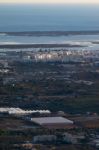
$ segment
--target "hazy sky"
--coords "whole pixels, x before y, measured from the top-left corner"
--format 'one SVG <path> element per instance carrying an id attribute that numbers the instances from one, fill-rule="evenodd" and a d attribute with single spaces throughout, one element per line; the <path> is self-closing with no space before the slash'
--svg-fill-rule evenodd
<path id="1" fill-rule="evenodd" d="M 99 0 L 0 0 L 0 3 L 99 3 Z"/>

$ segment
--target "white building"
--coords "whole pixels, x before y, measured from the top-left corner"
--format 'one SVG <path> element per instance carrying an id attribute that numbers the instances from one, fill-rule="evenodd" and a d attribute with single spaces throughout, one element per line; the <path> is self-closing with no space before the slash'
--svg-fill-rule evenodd
<path id="1" fill-rule="evenodd" d="M 34 136 L 33 141 L 35 143 L 40 142 L 38 143 L 43 142 L 53 142 L 57 140 L 57 137 L 54 135 L 37 135 L 39 136 Z"/>

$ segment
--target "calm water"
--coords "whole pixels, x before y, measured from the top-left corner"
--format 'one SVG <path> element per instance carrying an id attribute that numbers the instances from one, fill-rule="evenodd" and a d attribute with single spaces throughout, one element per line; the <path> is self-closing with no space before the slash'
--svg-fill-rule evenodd
<path id="1" fill-rule="evenodd" d="M 24 5 L 20 4 L 22 5 L 0 5 L 0 31 L 33 31 L 38 30 L 36 31 L 45 30 L 63 30 L 67 31 L 82 30 L 99 30 L 99 5 L 56 5 Z"/>
<path id="2" fill-rule="evenodd" d="M 99 5 L 32 5 L 17 5 L 2 5 L 4 4 L 0 5 L 0 32 L 13 31 L 17 32 L 22 31 L 74 31 L 93 30 L 99 30 Z M 88 35 L 70 36 L 50 37 L 38 37 L 18 36 L 11 36 L 1 35 L 0 33 L 0 44 L 13 43 L 59 43 L 78 42 L 89 42 L 95 40 L 99 40 L 99 35 Z"/>

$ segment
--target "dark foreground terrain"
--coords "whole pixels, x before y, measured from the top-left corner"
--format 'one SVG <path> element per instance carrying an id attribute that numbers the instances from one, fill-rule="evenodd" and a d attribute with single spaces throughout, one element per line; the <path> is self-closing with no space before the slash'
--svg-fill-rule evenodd
<path id="1" fill-rule="evenodd" d="M 64 63 L 32 62 L 13 62 L 13 64 L 11 64 L 11 72 L 7 74 L 1 74 L 0 95 L 0 106 L 4 107 L 5 106 L 13 106 L 25 108 L 45 109 L 49 109 L 54 112 L 54 111 L 58 111 L 61 110 L 66 112 L 75 113 L 81 113 L 90 111 L 93 112 L 99 112 L 99 80 L 98 65 L 85 63 Z"/>
<path id="2" fill-rule="evenodd" d="M 32 122 L 30 118 L 35 117 L 48 116 L 48 114 L 44 114 L 42 115 L 38 113 L 28 115 L 4 113 L 0 112 L 0 150 L 20 150 L 24 149 L 33 150 L 95 150 L 98 148 L 97 141 L 99 138 L 99 74 L 99 56 L 98 52 L 93 54 L 88 52 L 81 53 L 77 52 L 66 52 L 69 54 L 65 56 L 63 52 L 58 53 L 59 52 L 54 52 L 50 55 L 49 52 L 43 52 L 41 51 L 36 54 L 33 52 L 14 52 L 10 51 L 8 52 L 0 53 L 0 108 L 4 108 L 11 107 L 17 108 L 18 107 L 25 110 L 50 110 L 51 112 L 50 116 L 61 116 L 69 119 L 73 121 L 72 129 L 70 126 L 58 129 L 56 124 L 56 129 L 52 129 L 46 128 Z M 42 142 L 33 142 L 33 138 L 38 135 L 42 136 L 47 135 L 53 135 L 57 137 L 57 141 L 53 142 L 44 141 Z M 63 135 L 68 132 L 65 142 L 63 140 Z M 54 60 L 50 60 L 53 56 Z M 74 138 L 78 140 L 75 142 Z M 65 59 L 63 60 L 63 56 L 64 55 Z M 85 55 L 85 54 L 87 55 L 87 60 Z M 79 54 L 79 59 L 77 58 Z M 59 58 L 58 60 L 55 58 Z"/>

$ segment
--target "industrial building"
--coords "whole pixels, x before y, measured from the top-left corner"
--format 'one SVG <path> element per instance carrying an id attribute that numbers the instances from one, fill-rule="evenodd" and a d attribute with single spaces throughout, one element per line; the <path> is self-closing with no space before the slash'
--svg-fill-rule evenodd
<path id="1" fill-rule="evenodd" d="M 73 126 L 73 121 L 67 119 L 63 117 L 40 117 L 38 118 L 31 118 L 31 122 L 32 121 L 37 124 L 46 128 L 53 129 L 58 129 L 69 128 L 73 128 L 74 124 Z"/>

